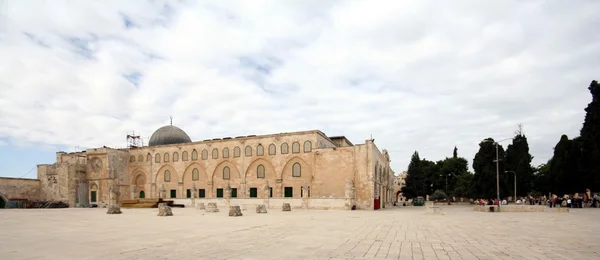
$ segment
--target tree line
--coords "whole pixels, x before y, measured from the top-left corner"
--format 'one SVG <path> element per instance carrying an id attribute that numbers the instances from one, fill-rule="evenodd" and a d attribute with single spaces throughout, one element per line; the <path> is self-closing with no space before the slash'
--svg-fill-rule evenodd
<path id="1" fill-rule="evenodd" d="M 453 155 L 442 160 L 432 161 L 420 158 L 418 151 L 414 152 L 409 163 L 406 184 L 402 189 L 403 195 L 409 198 L 434 194 L 443 194 L 451 197 L 496 198 L 496 155 L 499 159 L 498 164 L 499 171 L 500 195 L 503 198 L 514 195 L 514 184 L 516 180 L 518 197 L 530 195 L 535 196 L 548 193 L 559 194 L 582 193 L 588 188 L 594 191 L 600 191 L 600 95 L 600 85 L 594 79 L 588 88 L 592 96 L 592 100 L 585 109 L 586 115 L 579 137 L 570 140 L 566 135 L 562 135 L 554 150 L 553 156 L 548 162 L 535 167 L 531 165 L 533 157 L 530 153 L 527 138 L 524 133 L 522 125 L 519 125 L 511 142 L 506 149 L 500 144 L 496 144 L 496 140 L 488 138 L 479 143 L 479 150 L 474 157 L 472 166 L 474 173 L 470 172 L 468 168 L 468 161 L 463 157 L 459 157 L 457 147 L 454 148 Z"/>

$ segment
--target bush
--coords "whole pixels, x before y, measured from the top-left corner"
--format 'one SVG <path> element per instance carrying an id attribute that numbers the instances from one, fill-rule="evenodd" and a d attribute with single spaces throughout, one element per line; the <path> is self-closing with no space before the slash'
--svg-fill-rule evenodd
<path id="1" fill-rule="evenodd" d="M 442 190 L 436 190 L 430 197 L 430 199 L 435 200 L 444 200 L 448 197 L 447 196 Z"/>

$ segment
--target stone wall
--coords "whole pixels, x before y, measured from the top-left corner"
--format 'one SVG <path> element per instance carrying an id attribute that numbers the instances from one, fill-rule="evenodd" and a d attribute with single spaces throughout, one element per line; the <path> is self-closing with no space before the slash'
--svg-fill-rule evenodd
<path id="1" fill-rule="evenodd" d="M 8 200 L 15 199 L 27 199 L 31 201 L 35 201 L 40 199 L 40 181 L 36 179 L 14 178 L 0 177 L 0 195 Z"/>

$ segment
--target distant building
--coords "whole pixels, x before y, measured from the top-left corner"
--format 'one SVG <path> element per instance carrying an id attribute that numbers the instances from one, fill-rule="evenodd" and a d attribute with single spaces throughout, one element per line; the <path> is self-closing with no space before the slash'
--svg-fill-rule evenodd
<path id="1" fill-rule="evenodd" d="M 400 175 L 396 176 L 393 177 L 394 187 L 393 185 L 394 198 L 394 202 L 404 201 L 407 199 L 403 195 L 401 190 L 406 184 L 407 171 L 403 171 Z"/>

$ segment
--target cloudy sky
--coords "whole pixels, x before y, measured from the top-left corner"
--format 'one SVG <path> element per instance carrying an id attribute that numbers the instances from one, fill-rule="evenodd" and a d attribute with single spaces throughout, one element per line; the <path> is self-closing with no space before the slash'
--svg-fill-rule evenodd
<path id="1" fill-rule="evenodd" d="M 35 164 L 54 162 L 56 150 L 71 151 L 100 146 L 125 147 L 125 136 L 135 130 L 147 139 L 157 127 L 169 124 L 169 116 L 195 140 L 241 135 L 274 133 L 318 129 L 331 136 L 345 134 L 353 143 L 362 143 L 372 135 L 378 147 L 390 150 L 393 168 L 397 173 L 406 169 L 411 155 L 416 149 L 426 159 L 437 160 L 451 155 L 454 146 L 471 162 L 481 140 L 488 137 L 501 139 L 512 136 L 518 123 L 523 123 L 536 165 L 549 159 L 561 134 L 577 136 L 585 114 L 583 109 L 592 100 L 587 88 L 592 79 L 600 79 L 600 1 L 258 1 L 20 1 L 0 0 L 0 162 L 3 166 L 0 176 L 36 177 Z"/>

